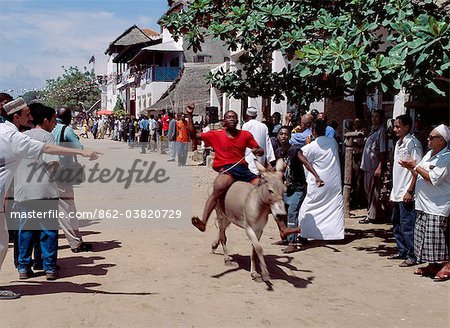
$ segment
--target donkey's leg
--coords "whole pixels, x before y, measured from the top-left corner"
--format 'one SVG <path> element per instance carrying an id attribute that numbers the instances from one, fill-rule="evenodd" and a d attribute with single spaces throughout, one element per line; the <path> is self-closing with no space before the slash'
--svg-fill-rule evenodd
<path id="1" fill-rule="evenodd" d="M 262 246 L 260 245 L 259 240 L 258 236 L 260 237 L 261 237 L 262 232 L 259 232 L 257 236 L 253 230 L 250 226 L 246 226 L 246 232 L 253 245 L 254 251 L 257 255 L 260 263 L 261 271 L 261 276 L 263 281 L 267 282 L 270 278 L 264 258 Z"/>
<path id="2" fill-rule="evenodd" d="M 227 241 L 226 232 L 227 227 L 229 226 L 231 222 L 226 218 L 223 218 L 221 222 L 219 234 L 220 243 L 221 243 L 224 255 L 224 261 L 225 265 L 233 265 L 231 256 L 229 258 L 228 251 L 226 245 Z"/>
<path id="3" fill-rule="evenodd" d="M 216 211 L 217 213 L 217 220 L 219 228 L 218 234 L 216 240 L 212 243 L 211 247 L 212 249 L 212 253 L 216 253 L 215 252 L 220 242 L 221 230 L 220 231 L 222 223 L 221 222 L 223 221 L 223 217 L 220 215 L 218 211 Z"/>
<path id="4" fill-rule="evenodd" d="M 251 266 L 250 271 L 252 279 L 256 281 L 261 281 L 261 276 L 260 274 L 256 272 L 256 259 L 257 255 L 254 247 L 252 244 L 251 261 Z"/>

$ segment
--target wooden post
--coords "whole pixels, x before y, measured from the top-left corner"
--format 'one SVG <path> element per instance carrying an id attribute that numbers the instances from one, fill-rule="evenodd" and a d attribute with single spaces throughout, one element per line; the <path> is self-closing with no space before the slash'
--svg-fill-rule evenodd
<path id="1" fill-rule="evenodd" d="M 347 219 L 350 215 L 350 203 L 351 187 L 352 177 L 353 155 L 353 138 L 359 137 L 363 137 L 363 132 L 348 132 L 344 134 L 345 140 L 345 153 L 344 176 L 343 198 L 344 204 L 344 215 Z"/>

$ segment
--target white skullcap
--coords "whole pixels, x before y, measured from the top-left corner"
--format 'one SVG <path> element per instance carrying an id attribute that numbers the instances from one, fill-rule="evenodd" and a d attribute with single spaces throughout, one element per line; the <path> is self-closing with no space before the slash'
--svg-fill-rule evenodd
<path id="1" fill-rule="evenodd" d="M 446 142 L 449 142 L 450 138 L 450 129 L 446 125 L 442 124 L 435 128 L 436 132 L 437 132 L 443 137 Z"/>
<path id="2" fill-rule="evenodd" d="M 246 111 L 246 114 L 249 116 L 257 116 L 258 110 L 254 107 L 248 107 Z"/>
<path id="3" fill-rule="evenodd" d="M 20 97 L 15 100 L 11 101 L 4 105 L 3 106 L 3 107 L 7 114 L 8 115 L 15 113 L 27 107 L 27 105 L 23 98 Z"/>

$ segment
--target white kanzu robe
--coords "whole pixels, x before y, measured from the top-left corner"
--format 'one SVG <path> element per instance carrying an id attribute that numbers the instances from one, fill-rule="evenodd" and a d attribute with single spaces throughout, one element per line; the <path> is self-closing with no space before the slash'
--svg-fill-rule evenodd
<path id="1" fill-rule="evenodd" d="M 303 203 L 300 209 L 299 219 L 301 230 L 301 237 L 318 240 L 338 240 L 344 238 L 344 218 L 341 175 L 338 151 L 338 145 L 334 138 L 329 138 L 322 136 L 302 148 L 303 154 L 312 165 L 325 184 L 323 187 L 317 187 L 314 176 L 310 172 L 306 172 L 307 188 L 307 194 Z"/>

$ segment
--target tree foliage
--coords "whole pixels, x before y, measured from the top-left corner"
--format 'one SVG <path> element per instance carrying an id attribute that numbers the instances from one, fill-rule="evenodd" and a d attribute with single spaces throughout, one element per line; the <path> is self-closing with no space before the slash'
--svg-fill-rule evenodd
<path id="1" fill-rule="evenodd" d="M 68 107 L 69 108 L 74 109 L 80 106 L 79 103 L 83 103 L 85 109 L 89 109 L 95 102 L 99 100 L 101 96 L 101 92 L 96 83 L 96 78 L 93 70 L 88 71 L 85 67 L 83 72 L 76 67 L 71 67 L 67 69 L 63 67 L 64 73 L 55 79 L 50 79 L 46 81 L 46 86 L 43 92 L 42 99 L 45 104 L 54 108 Z"/>
<path id="2" fill-rule="evenodd" d="M 43 92 L 39 91 L 31 90 L 32 91 L 28 91 L 21 96 L 27 104 L 29 104 L 33 101 L 35 100 L 39 100 L 41 97 L 41 93 Z"/>
<path id="3" fill-rule="evenodd" d="M 200 50 L 206 35 L 224 41 L 231 51 L 243 49 L 236 70 L 221 70 L 209 76 L 210 81 L 216 87 L 238 98 L 246 96 L 258 96 L 273 97 L 277 101 L 287 98 L 295 103 L 307 104 L 320 98 L 376 87 L 385 92 L 396 92 L 403 87 L 410 91 L 422 86 L 435 94 L 444 95 L 445 88 L 440 89 L 435 82 L 435 77 L 448 76 L 450 44 L 450 17 L 443 8 L 429 0 L 418 4 L 409 0 L 356 0 L 350 1 L 260 0 L 195 0 L 183 11 L 166 16 L 162 22 L 176 39 L 183 36 L 189 47 L 196 51 Z M 291 68 L 276 72 L 272 70 L 271 59 L 274 51 L 280 51 L 290 63 Z"/>
<path id="4" fill-rule="evenodd" d="M 121 112 L 125 112 L 125 111 L 122 100 L 121 99 L 119 95 L 118 95 L 116 99 L 115 107 L 113 108 L 113 112 L 117 114 L 117 113 Z"/>

